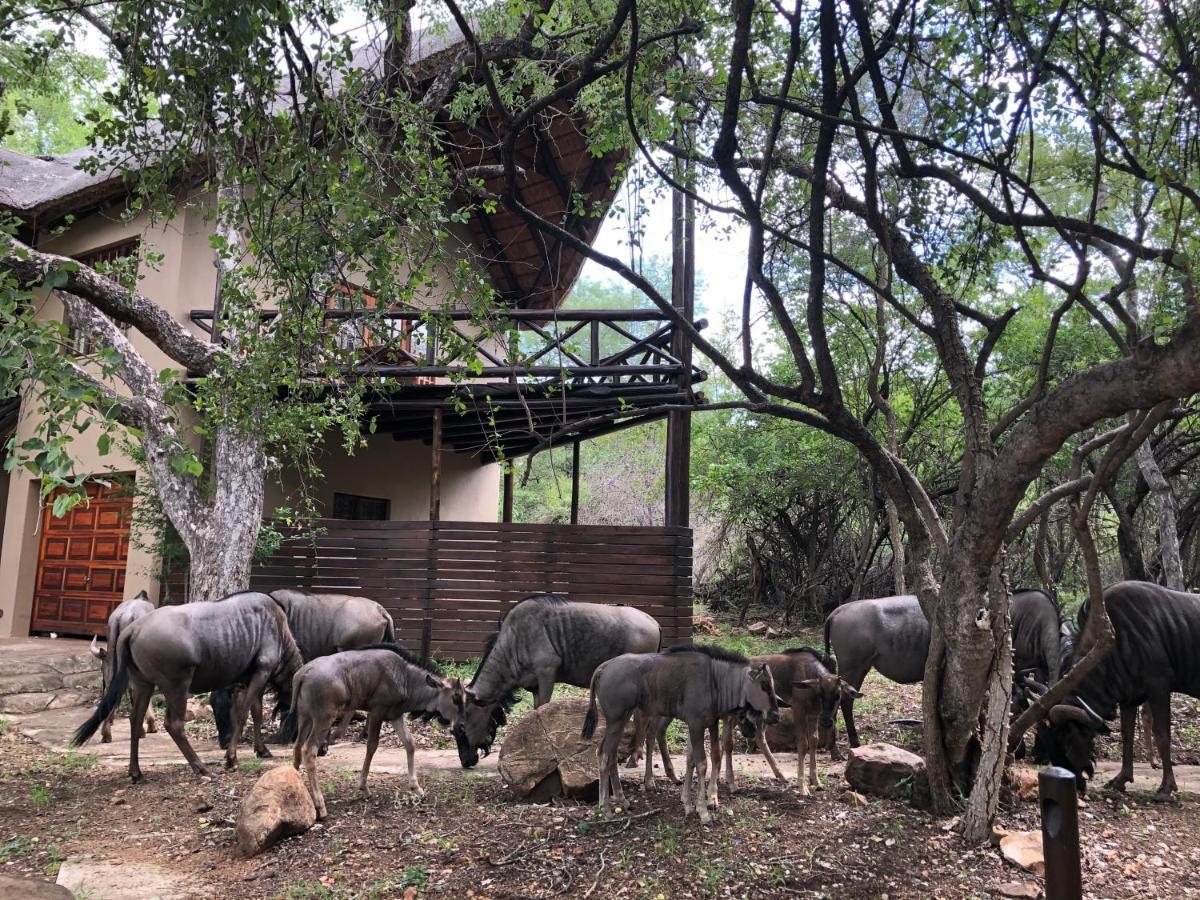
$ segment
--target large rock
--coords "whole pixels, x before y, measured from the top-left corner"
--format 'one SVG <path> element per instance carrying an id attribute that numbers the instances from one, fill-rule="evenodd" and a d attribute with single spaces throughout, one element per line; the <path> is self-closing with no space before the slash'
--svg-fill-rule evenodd
<path id="1" fill-rule="evenodd" d="M 247 858 L 256 855 L 283 838 L 304 833 L 316 823 L 316 810 L 307 788 L 299 773 L 289 765 L 282 765 L 270 770 L 260 777 L 242 803 L 237 819 L 236 830 L 239 849 Z"/>
<path id="2" fill-rule="evenodd" d="M 853 789 L 861 793 L 909 801 L 920 808 L 926 808 L 929 804 L 929 791 L 925 763 L 920 756 L 887 743 L 876 743 L 850 749 L 844 776 Z"/>
<path id="3" fill-rule="evenodd" d="M 573 697 L 552 702 L 527 714 L 507 729 L 499 755 L 498 766 L 502 778 L 518 797 L 541 803 L 554 797 L 593 797 L 598 787 L 598 749 L 605 732 L 603 715 L 591 740 L 581 738 L 582 725 L 588 706 L 587 697 Z M 621 742 L 626 751 L 632 743 L 632 719 Z"/>
<path id="4" fill-rule="evenodd" d="M 72 900 L 74 894 L 68 889 L 49 882 L 0 875 L 0 894 L 9 900 Z"/>

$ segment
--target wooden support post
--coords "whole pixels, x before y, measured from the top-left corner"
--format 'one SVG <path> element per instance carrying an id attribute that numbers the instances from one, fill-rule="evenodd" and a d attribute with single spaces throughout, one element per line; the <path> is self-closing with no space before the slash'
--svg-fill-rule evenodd
<path id="1" fill-rule="evenodd" d="M 513 519 L 514 483 L 515 475 L 511 467 L 513 462 L 510 460 L 505 462 L 508 467 L 503 474 L 502 522 L 511 523 Z"/>
<path id="2" fill-rule="evenodd" d="M 431 445 L 431 471 L 429 520 L 437 523 L 440 519 L 440 486 L 441 488 L 443 410 L 439 407 L 433 411 L 433 425 Z"/>
<path id="3" fill-rule="evenodd" d="M 580 474 L 580 440 L 575 440 L 572 446 L 572 475 L 570 521 L 571 525 L 577 525 L 579 520 Z"/>
<path id="4" fill-rule="evenodd" d="M 1080 900 L 1082 895 L 1078 811 L 1075 778 L 1074 774 L 1064 768 L 1051 766 L 1038 774 L 1041 814 L 1043 852 L 1045 860 L 1045 900 Z"/>
<path id="5" fill-rule="evenodd" d="M 678 410 L 668 413 L 665 491 L 665 526 L 670 527 L 687 527 L 690 523 L 690 497 L 689 490 L 691 423 L 689 411 Z M 672 198 L 672 304 L 689 322 L 694 319 L 695 256 L 694 252 L 695 210 L 693 199 L 675 191 Z M 691 341 L 681 329 L 673 331 L 671 353 L 684 364 L 677 381 L 681 389 L 688 390 L 691 384 Z"/>

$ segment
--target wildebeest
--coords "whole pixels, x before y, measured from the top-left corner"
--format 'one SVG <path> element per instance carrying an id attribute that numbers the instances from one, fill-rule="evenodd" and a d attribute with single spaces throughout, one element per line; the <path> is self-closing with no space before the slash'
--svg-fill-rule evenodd
<path id="1" fill-rule="evenodd" d="M 395 633 L 392 617 L 380 604 L 365 597 L 339 594 L 317 593 L 293 589 L 279 589 L 269 595 L 285 611 L 288 625 L 305 661 L 381 642 L 395 643 Z M 231 712 L 232 698 L 228 691 L 216 691 L 210 698 L 221 748 L 226 748 L 233 729 Z M 290 736 L 285 733 L 283 743 Z"/>
<path id="2" fill-rule="evenodd" d="M 587 688 L 598 665 L 621 654 L 655 652 L 661 648 L 661 628 L 651 616 L 634 608 L 572 601 L 559 595 L 539 594 L 523 599 L 505 612 L 497 632 L 488 639 L 479 667 L 468 686 L 468 702 L 463 720 L 455 731 L 461 765 L 466 769 L 478 763 L 479 751 L 489 752 L 499 727 L 504 724 L 519 687 L 533 692 L 535 708 L 548 702 L 556 682 Z"/>
<path id="3" fill-rule="evenodd" d="M 1107 588 L 1104 595 L 1115 638 L 1113 649 L 1077 684 L 1072 702 L 1056 705 L 1048 713 L 1050 726 L 1045 729 L 1052 762 L 1074 772 L 1081 792 L 1086 789 L 1086 779 L 1094 775 L 1094 736 L 1108 731 L 1105 722 L 1121 712 L 1122 767 L 1106 787 L 1121 791 L 1133 778 L 1133 745 L 1138 706 L 1147 702 L 1153 719 L 1153 730 L 1164 773 L 1155 798 L 1164 799 L 1177 790 L 1170 757 L 1170 698 L 1173 691 L 1200 696 L 1200 597 L 1144 582 L 1123 581 Z M 1082 628 L 1088 609 L 1086 603 L 1079 617 Z"/>
<path id="4" fill-rule="evenodd" d="M 293 752 L 293 766 L 299 770 L 303 766 L 309 790 L 320 819 L 326 815 L 326 804 L 317 780 L 316 759 L 319 746 L 334 721 L 359 709 L 367 712 L 368 739 L 359 785 L 360 794 L 367 797 L 367 779 L 383 721 L 391 722 L 406 750 L 409 788 L 421 792 L 414 768 L 414 745 L 403 718 L 406 713 L 429 713 L 453 727 L 458 720 L 467 695 L 460 679 L 444 680 L 431 665 L 390 642 L 324 656 L 305 664 L 294 676 L 292 687 L 293 708 L 289 718 L 294 719 L 297 739 Z"/>
<path id="5" fill-rule="evenodd" d="M 599 664 L 591 681 L 589 704 L 582 731 L 583 738 L 591 739 L 597 724 L 597 708 L 603 711 L 607 729 L 599 751 L 599 802 L 603 808 L 611 797 L 623 799 L 617 764 L 617 751 L 628 717 L 637 709 L 649 719 L 683 719 L 688 729 L 688 760 L 682 790 L 685 815 L 692 810 L 692 774 L 697 776 L 695 805 L 703 823 L 710 821 L 709 806 L 717 806 L 717 764 L 708 778 L 704 741 L 706 729 L 714 732 L 713 745 L 717 746 L 715 732 L 719 721 L 741 710 L 760 712 L 768 724 L 778 721 L 778 704 L 770 667 L 752 663 L 743 656 L 717 647 L 683 644 L 661 653 L 626 654 Z"/>
<path id="6" fill-rule="evenodd" d="M 832 652 L 839 672 L 850 685 L 858 691 L 872 667 L 890 680 L 903 684 L 922 682 L 930 638 L 930 628 L 916 597 L 909 594 L 889 597 L 862 599 L 842 605 L 830 614 L 825 623 L 825 653 Z M 1017 633 L 1014 626 L 1014 656 L 1021 659 L 1033 659 L 1048 669 L 1058 669 L 1058 660 L 1045 656 L 1050 648 L 1057 654 L 1057 642 L 1050 640 L 1039 626 L 1041 617 L 1029 616 L 1030 626 Z M 1038 595 L 1056 611 L 1052 600 L 1040 591 L 1021 589 L 1012 595 L 1012 603 L 1032 611 L 1044 608 L 1043 601 L 1026 595 Z M 841 705 L 850 747 L 860 746 L 853 718 L 853 696 L 845 696 Z M 829 737 L 831 758 L 839 759 L 834 728 Z"/>
<path id="7" fill-rule="evenodd" d="M 797 753 L 797 782 L 801 795 L 807 795 L 809 786 L 817 787 L 816 754 L 819 743 L 818 724 L 826 734 L 832 729 L 839 705 L 845 697 L 856 698 L 862 695 L 835 672 L 832 660 L 809 647 L 787 649 L 781 653 L 752 657 L 751 664 L 766 664 L 771 671 L 780 702 L 791 707 L 794 739 Z M 738 716 L 726 719 L 723 740 L 726 780 L 732 790 L 734 783 L 732 757 L 734 728 L 738 723 Z M 751 721 L 755 732 L 754 737 L 778 781 L 786 781 L 768 745 L 762 720 L 756 718 Z M 809 758 L 809 781 L 805 781 L 803 774 L 805 756 Z"/>
<path id="8" fill-rule="evenodd" d="M 141 721 L 156 686 L 166 701 L 165 727 L 196 774 L 209 775 L 183 732 L 187 695 L 236 685 L 240 687 L 234 711 L 234 734 L 225 755 L 226 767 L 236 767 L 236 748 L 248 704 L 270 683 L 278 695 L 280 711 L 286 712 L 290 705 L 292 677 L 303 663 L 281 608 L 265 593 L 243 592 L 215 602 L 199 602 L 155 609 L 124 630 L 113 652 L 116 659 L 113 678 L 94 714 L 76 732 L 71 742 L 76 747 L 86 742 L 118 703 L 127 686 L 131 689 L 132 705 L 131 724 Z M 143 777 L 138 762 L 139 727 L 131 727 L 129 774 L 135 782 Z M 261 736 L 261 716 L 255 713 L 255 749 L 259 756 L 270 755 Z"/>
<path id="9" fill-rule="evenodd" d="M 144 589 L 134 597 L 123 600 L 111 613 L 107 623 L 106 646 L 100 647 L 94 636 L 89 648 L 91 653 L 101 661 L 102 679 L 102 691 L 107 689 L 113 678 L 115 654 L 109 652 L 110 648 L 115 651 L 121 632 L 135 621 L 155 609 Z M 101 729 L 101 743 L 108 743 L 112 741 L 111 726 L 117 710 L 115 706 L 104 720 Z M 156 733 L 157 727 L 152 710 L 147 707 L 143 733 Z"/>

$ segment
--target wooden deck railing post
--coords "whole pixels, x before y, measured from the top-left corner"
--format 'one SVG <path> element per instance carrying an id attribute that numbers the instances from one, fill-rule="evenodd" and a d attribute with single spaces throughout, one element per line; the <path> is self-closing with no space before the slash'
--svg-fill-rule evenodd
<path id="1" fill-rule="evenodd" d="M 572 473 L 570 519 L 571 525 L 577 525 L 579 521 L 580 477 L 580 440 L 575 440 L 572 445 Z"/>

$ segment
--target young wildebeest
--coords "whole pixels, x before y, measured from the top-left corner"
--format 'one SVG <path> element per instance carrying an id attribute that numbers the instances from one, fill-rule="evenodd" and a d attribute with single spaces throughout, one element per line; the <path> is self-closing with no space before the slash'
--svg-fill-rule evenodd
<path id="1" fill-rule="evenodd" d="M 115 661 L 115 653 L 109 653 L 110 648 L 115 651 L 121 632 L 135 621 L 155 609 L 144 590 L 134 597 L 123 600 L 110 614 L 107 624 L 106 647 L 100 647 L 94 636 L 89 648 L 91 653 L 102 662 L 102 684 L 105 691 L 113 679 L 113 672 Z M 101 742 L 107 743 L 112 741 L 111 726 L 117 710 L 115 706 L 105 719 L 101 728 Z M 153 713 L 148 707 L 145 719 L 145 730 L 142 734 L 156 732 L 157 728 Z"/>
<path id="2" fill-rule="evenodd" d="M 1177 790 L 1170 755 L 1170 696 L 1176 691 L 1200 698 L 1200 597 L 1144 582 L 1121 582 L 1105 590 L 1105 601 L 1115 636 L 1115 646 L 1077 687 L 1074 702 L 1053 706 L 1048 713 L 1050 726 L 1045 729 L 1052 762 L 1074 772 L 1081 794 L 1086 788 L 1086 779 L 1094 774 L 1094 736 L 1108 731 L 1105 722 L 1120 712 L 1122 740 L 1122 767 L 1106 788 L 1120 791 L 1133 780 L 1133 745 L 1138 706 L 1147 702 L 1152 716 L 1154 735 L 1162 764 L 1162 780 L 1155 797 L 1164 800 Z M 1080 612 L 1080 625 L 1086 621 L 1087 605 Z"/>
<path id="3" fill-rule="evenodd" d="M 593 676 L 582 736 L 590 740 L 597 723 L 597 707 L 603 710 L 607 729 L 599 751 L 599 802 L 603 808 L 611 796 L 623 800 L 617 765 L 617 751 L 627 720 L 636 709 L 651 721 L 661 718 L 683 720 L 688 727 L 688 762 L 681 792 L 685 815 L 693 810 L 692 777 L 694 771 L 697 777 L 695 806 L 703 823 L 710 821 L 709 806 L 717 806 L 717 760 L 709 779 L 704 742 L 706 729 L 715 733 L 721 719 L 740 711 L 761 713 L 769 725 L 778 721 L 778 704 L 770 667 L 752 663 L 743 656 L 712 646 L 679 645 L 659 654 L 625 654 L 600 665 Z"/>
<path id="4" fill-rule="evenodd" d="M 832 651 L 839 671 L 848 683 L 859 691 L 872 667 L 889 679 L 902 685 L 922 682 L 930 638 L 930 628 L 916 597 L 910 594 L 889 597 L 862 599 L 842 605 L 831 613 L 825 623 L 825 651 L 827 655 Z M 1035 665 L 1057 670 L 1057 643 L 1046 639 L 1043 643 L 1042 631 L 1034 628 L 1023 629 L 1019 634 L 1014 627 L 1013 640 L 1016 657 L 1035 659 Z M 850 747 L 860 746 L 853 718 L 853 697 L 845 696 L 841 705 Z M 829 738 L 831 758 L 840 759 L 836 744 L 835 729 L 831 729 Z M 1011 599 L 1014 604 L 1022 604 L 1022 594 L 1038 594 L 1045 597 L 1040 591 L 1018 590 Z M 1052 645 L 1055 659 L 1046 656 Z M 1045 598 L 1053 610 L 1053 601 Z"/>
<path id="5" fill-rule="evenodd" d="M 812 648 L 802 647 L 785 650 L 781 653 L 753 657 L 750 662 L 769 666 L 781 704 L 790 705 L 793 718 L 793 732 L 797 755 L 797 782 L 801 796 L 809 794 L 809 785 L 817 787 L 816 752 L 819 745 L 818 724 L 824 733 L 832 729 L 839 705 L 845 697 L 858 698 L 861 694 L 833 671 L 833 662 Z M 723 740 L 726 779 L 732 791 L 734 784 L 732 760 L 734 726 L 738 724 L 738 716 L 726 719 Z M 755 739 L 778 781 L 786 781 L 768 745 L 763 724 L 756 716 L 750 720 L 755 729 Z M 809 778 L 807 783 L 803 776 L 805 755 L 809 758 Z"/>
<path id="6" fill-rule="evenodd" d="M 380 604 L 365 597 L 337 594 L 312 593 L 302 590 L 283 589 L 271 592 L 270 596 L 285 611 L 288 625 L 305 661 L 381 642 L 395 643 L 395 632 L 392 618 Z M 210 698 L 221 748 L 226 748 L 233 729 L 231 712 L 232 698 L 230 692 L 222 690 L 213 693 Z M 282 743 L 288 743 L 293 736 L 286 734 L 286 727 L 280 737 Z"/>
<path id="7" fill-rule="evenodd" d="M 78 747 L 90 738 L 119 701 L 128 685 L 132 699 L 129 775 L 135 782 L 143 777 L 138 762 L 139 729 L 135 725 L 143 719 L 153 691 L 157 687 L 166 702 L 165 727 L 192 768 L 200 776 L 210 775 L 183 733 L 187 695 L 240 685 L 234 716 L 235 732 L 226 753 L 225 763 L 228 768 L 236 767 L 236 748 L 247 707 L 271 683 L 279 697 L 279 708 L 285 713 L 290 705 L 292 677 L 303 663 L 282 611 L 267 594 L 245 591 L 218 602 L 199 602 L 159 608 L 137 620 L 123 631 L 115 649 L 114 677 L 94 714 L 76 731 L 71 743 Z M 259 756 L 270 755 L 261 736 L 261 715 L 255 715 L 255 749 Z"/>
<path id="8" fill-rule="evenodd" d="M 634 608 L 571 601 L 561 596 L 544 594 L 527 597 L 510 608 L 501 619 L 499 630 L 487 641 L 480 665 L 468 686 L 468 701 L 463 720 L 455 732 L 461 764 L 465 769 L 477 764 L 481 748 L 487 754 L 515 699 L 516 690 L 523 687 L 535 694 L 535 708 L 549 702 L 554 685 L 559 682 L 587 688 L 598 665 L 621 654 L 654 652 L 661 648 L 661 630 L 654 618 Z"/>
<path id="9" fill-rule="evenodd" d="M 406 750 L 409 787 L 420 794 L 421 790 L 414 769 L 414 744 L 403 717 L 407 713 L 430 713 L 452 727 L 457 723 L 467 695 L 460 679 L 445 681 L 432 667 L 393 643 L 372 646 L 325 656 L 305 664 L 294 676 L 292 688 L 293 709 L 290 718 L 294 718 L 297 735 L 292 764 L 299 770 L 302 764 L 319 819 L 326 815 L 326 804 L 317 780 L 316 759 L 319 747 L 334 720 L 360 709 L 367 712 L 368 739 L 359 786 L 361 796 L 366 797 L 369 768 L 378 743 L 382 722 L 391 722 Z"/>

